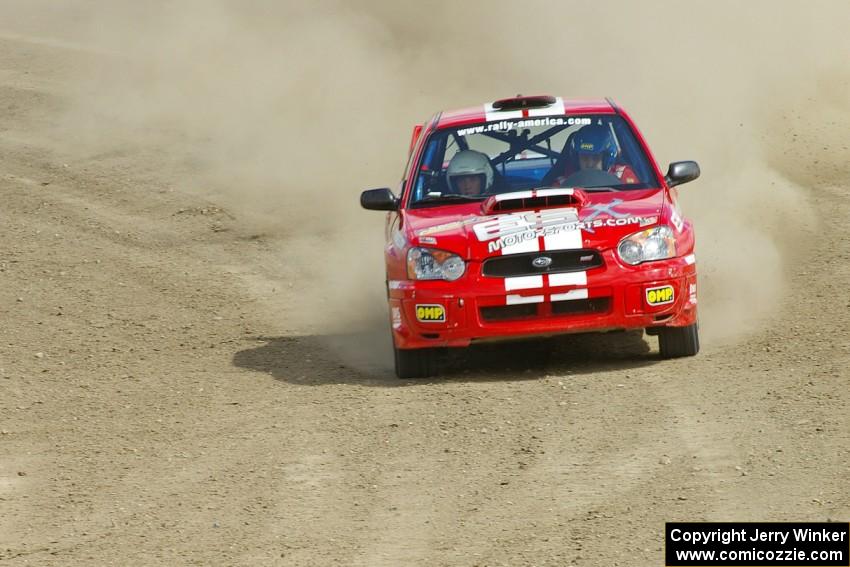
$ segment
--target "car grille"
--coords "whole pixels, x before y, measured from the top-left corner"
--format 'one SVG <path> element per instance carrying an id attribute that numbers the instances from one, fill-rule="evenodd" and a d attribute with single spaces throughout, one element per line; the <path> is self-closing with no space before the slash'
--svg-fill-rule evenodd
<path id="1" fill-rule="evenodd" d="M 533 317 L 537 315 L 537 304 L 525 304 L 521 305 L 514 305 L 498 306 L 482 307 L 480 311 L 483 320 L 488 322 L 509 320 L 522 318 Z"/>
<path id="2" fill-rule="evenodd" d="M 481 318 L 486 322 L 496 322 L 547 316 L 547 312 L 551 316 L 603 313 L 610 311 L 611 297 L 598 297 L 598 298 L 558 301 L 550 303 L 542 303 L 480 307 Z"/>
<path id="3" fill-rule="evenodd" d="M 497 277 L 505 277 L 582 271 L 598 267 L 603 265 L 603 260 L 598 251 L 594 250 L 580 249 L 582 250 L 545 251 L 490 258 L 483 263 L 482 272 L 484 276 Z M 551 259 L 551 263 L 548 267 L 538 268 L 533 265 L 533 261 L 539 257 L 547 257 Z"/>
<path id="4" fill-rule="evenodd" d="M 580 300 L 559 301 L 551 304 L 552 312 L 555 315 L 577 314 L 600 313 L 608 312 L 610 305 L 610 297 L 600 297 Z"/>

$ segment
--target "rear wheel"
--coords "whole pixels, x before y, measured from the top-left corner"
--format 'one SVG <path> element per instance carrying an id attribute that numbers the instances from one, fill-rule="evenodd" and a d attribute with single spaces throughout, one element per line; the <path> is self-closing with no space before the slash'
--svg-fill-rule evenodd
<path id="1" fill-rule="evenodd" d="M 412 378 L 425 378 L 438 375 L 439 367 L 439 360 L 440 350 L 433 348 L 409 349 L 402 349 L 394 348 L 395 362 L 395 370 L 398 377 L 403 379 Z"/>
<path id="2" fill-rule="evenodd" d="M 691 325 L 683 327 L 663 327 L 658 329 L 659 345 L 661 357 L 666 359 L 697 355 L 699 348 L 698 325 L 695 323 Z"/>

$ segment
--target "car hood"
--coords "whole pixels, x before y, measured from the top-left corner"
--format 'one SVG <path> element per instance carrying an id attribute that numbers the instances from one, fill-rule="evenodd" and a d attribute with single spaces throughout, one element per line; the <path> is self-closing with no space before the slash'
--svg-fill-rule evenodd
<path id="1" fill-rule="evenodd" d="M 663 189 L 595 192 L 569 189 L 554 189 L 512 193 L 494 196 L 482 203 L 456 204 L 402 211 L 402 227 L 409 244 L 438 248 L 456 253 L 467 259 L 481 259 L 492 256 L 552 249 L 605 249 L 613 247 L 626 235 L 654 226 L 661 222 L 665 202 Z"/>

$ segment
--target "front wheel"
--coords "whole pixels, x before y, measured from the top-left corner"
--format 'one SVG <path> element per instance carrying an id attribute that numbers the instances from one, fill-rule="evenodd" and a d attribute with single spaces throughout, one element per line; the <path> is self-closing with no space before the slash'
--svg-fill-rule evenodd
<path id="1" fill-rule="evenodd" d="M 398 377 L 403 379 L 414 378 L 426 378 L 438 374 L 439 349 L 432 348 L 410 349 L 402 349 L 394 348 L 395 366 L 395 371 Z"/>
<path id="2" fill-rule="evenodd" d="M 692 356 L 696 355 L 699 349 L 698 324 L 696 323 L 683 327 L 663 327 L 658 329 L 660 356 L 665 359 Z"/>

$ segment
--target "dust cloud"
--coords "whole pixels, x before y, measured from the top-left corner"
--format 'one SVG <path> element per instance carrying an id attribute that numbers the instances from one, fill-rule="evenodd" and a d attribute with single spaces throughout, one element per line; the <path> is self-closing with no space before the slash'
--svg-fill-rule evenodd
<path id="1" fill-rule="evenodd" d="M 701 323 L 705 341 L 731 340 L 759 326 L 782 301 L 787 271 L 796 254 L 806 247 L 804 227 L 814 222 L 808 196 L 831 182 L 814 160 L 831 163 L 830 175 L 847 178 L 847 64 L 850 6 L 845 1 L 800 3 L 752 2 L 525 2 L 420 2 L 412 5 L 384 2 L 285 3 L 266 1 L 185 0 L 181 2 L 111 2 L 91 0 L 62 8 L 62 37 L 114 55 L 95 59 L 79 73 L 75 101 L 58 126 L 71 133 L 74 150 L 92 153 L 114 147 L 159 149 L 177 163 L 193 165 L 183 187 L 224 202 L 244 220 L 288 237 L 276 272 L 283 279 L 297 279 L 302 310 L 287 315 L 324 333 L 364 326 L 385 330 L 382 257 L 383 217 L 358 209 L 358 192 L 370 187 L 396 186 L 405 161 L 410 128 L 439 109 L 467 106 L 518 93 L 551 93 L 566 96 L 611 96 L 632 113 L 660 163 L 693 158 L 702 164 L 703 178 L 681 188 L 682 209 L 696 223 L 701 279 Z M 38 1 L 22 11 L 21 22 L 44 8 Z"/>

